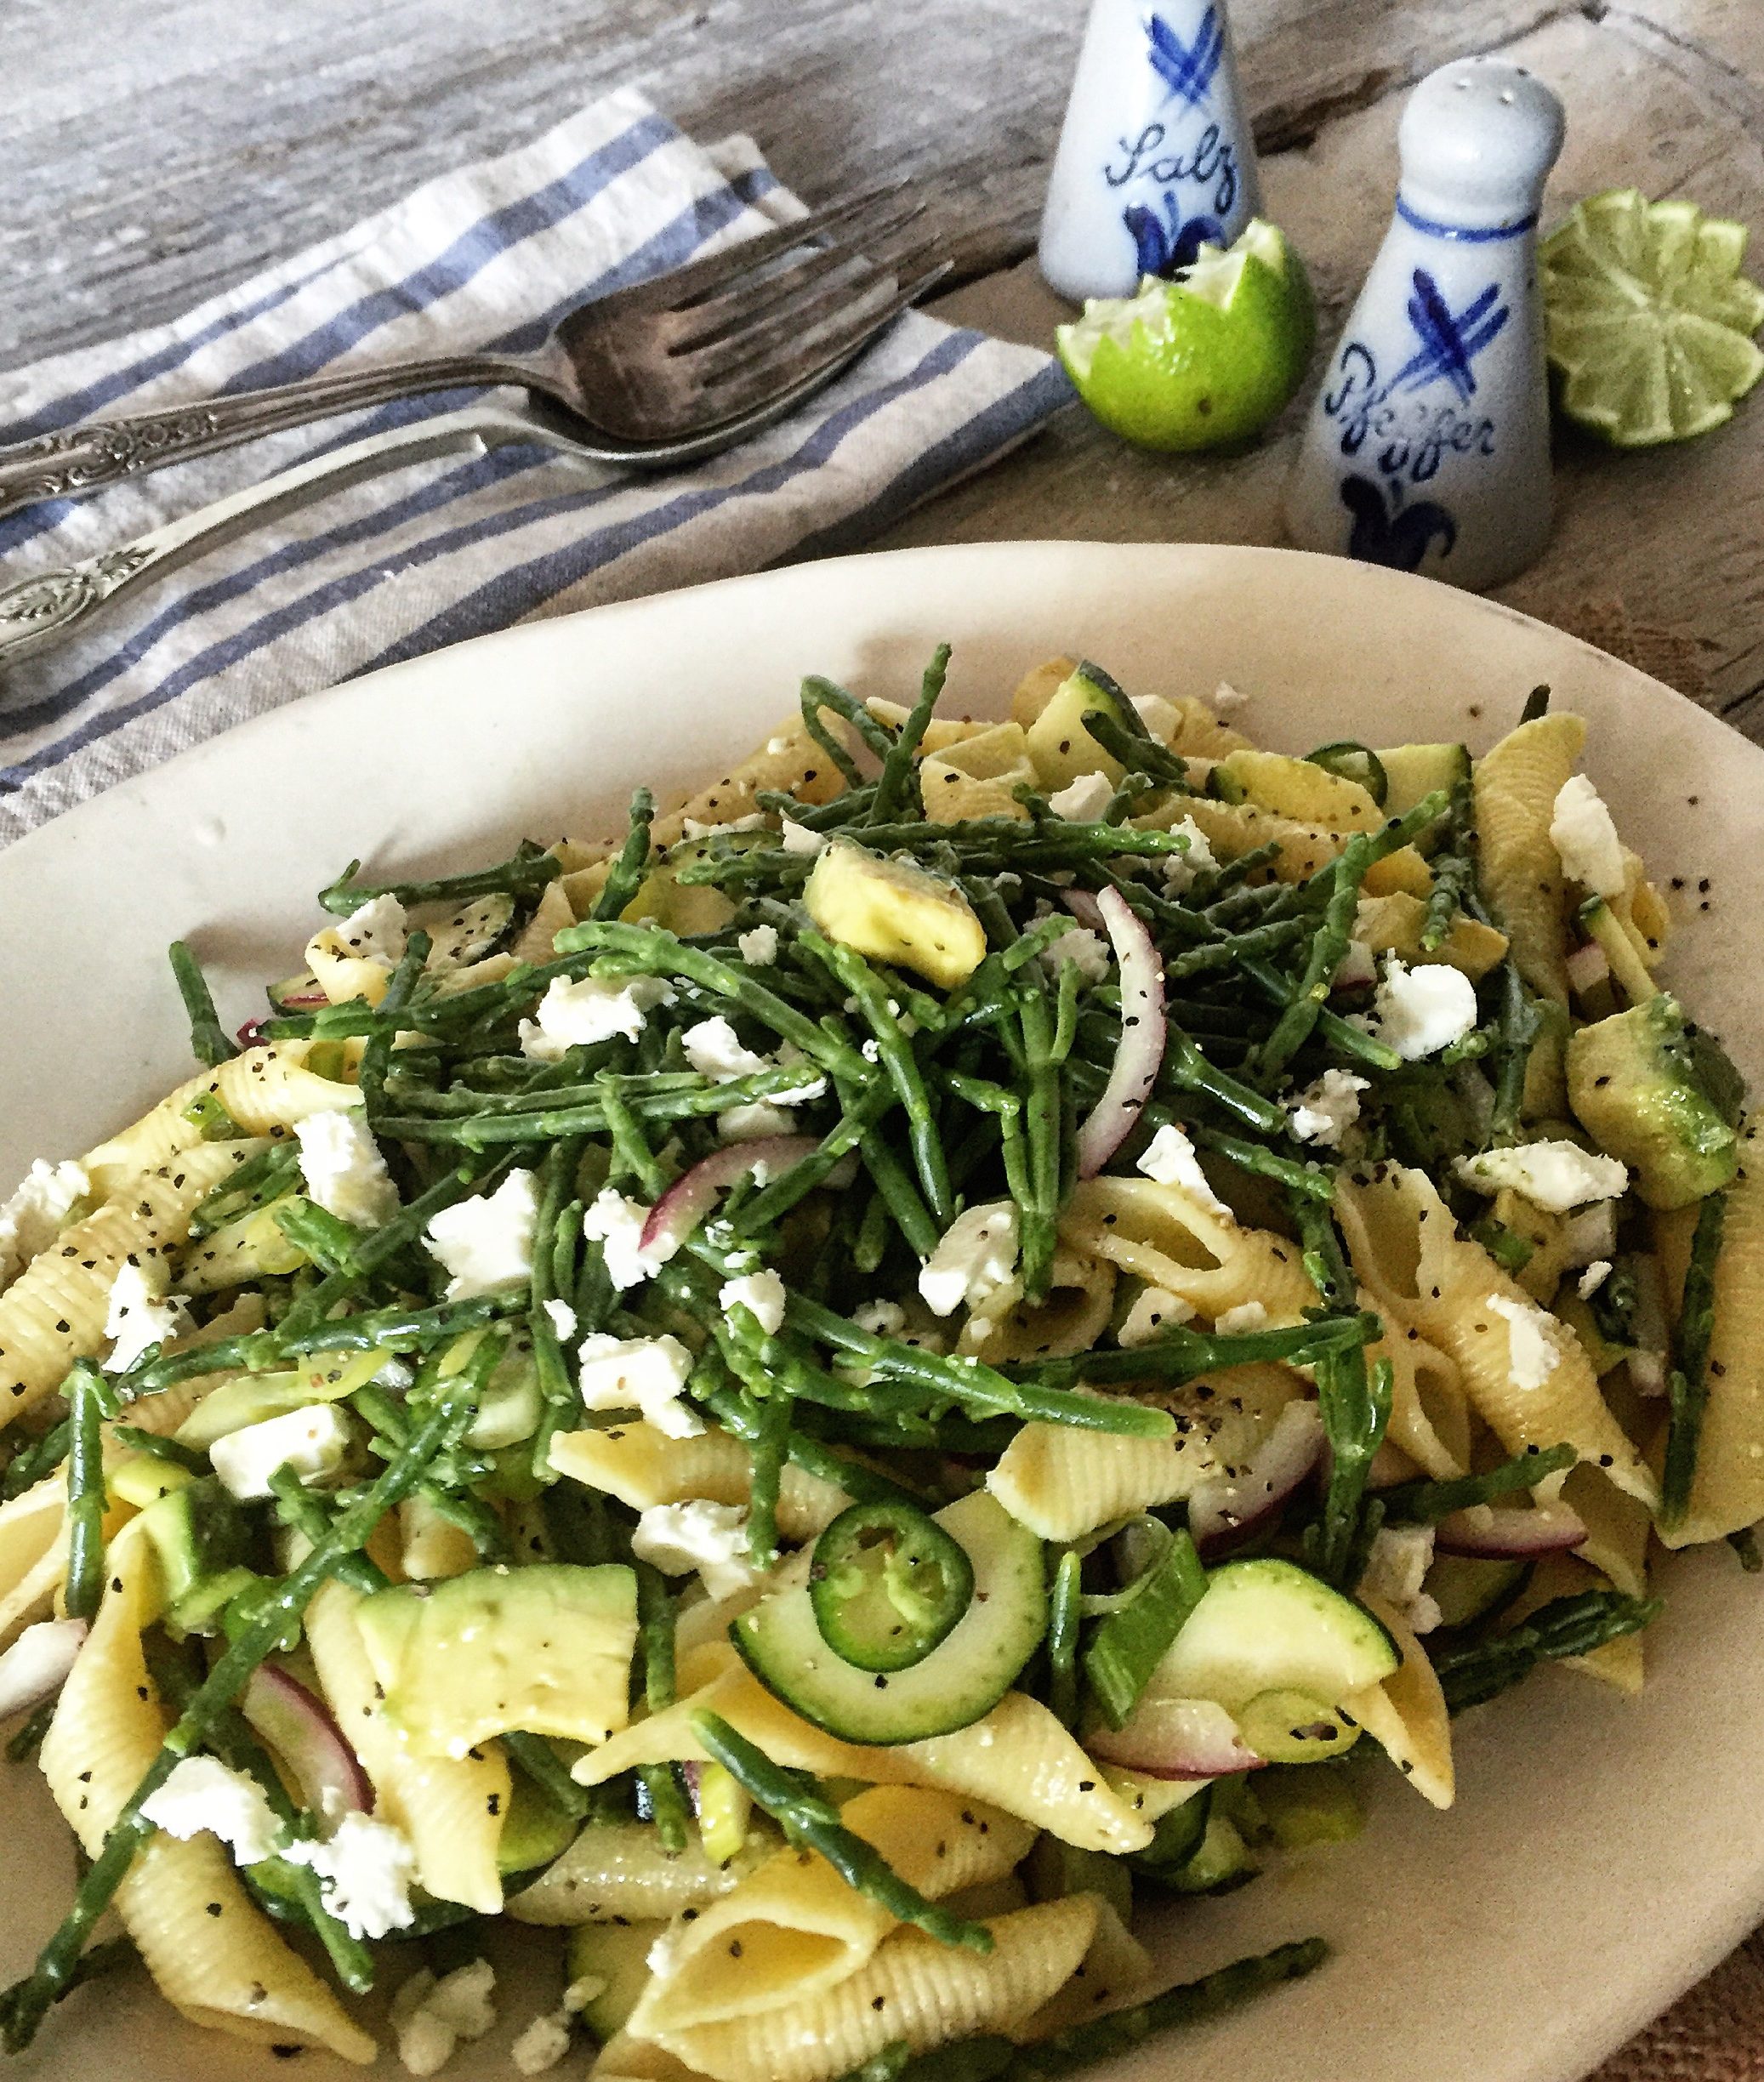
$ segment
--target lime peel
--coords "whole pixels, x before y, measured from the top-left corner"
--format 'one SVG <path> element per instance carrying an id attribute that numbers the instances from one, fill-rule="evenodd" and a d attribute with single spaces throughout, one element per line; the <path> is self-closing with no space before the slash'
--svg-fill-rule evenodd
<path id="1" fill-rule="evenodd" d="M 1059 356 L 1084 401 L 1104 424 L 1137 445 L 1160 450 L 1192 450 L 1238 442 L 1257 433 L 1289 399 L 1300 379 L 1314 339 L 1314 310 L 1305 271 L 1276 226 L 1255 219 L 1228 249 L 1204 243 L 1189 269 L 1175 282 L 1146 276 L 1133 298 L 1090 299 L 1081 319 L 1056 329 Z"/>
<path id="2" fill-rule="evenodd" d="M 1565 415 L 1619 447 L 1643 447 L 1688 439 L 1726 423 L 1738 401 L 1764 377 L 1764 355 L 1751 338 L 1764 323 L 1764 290 L 1740 273 L 1748 235 L 1743 224 L 1704 218 L 1696 204 L 1677 197 L 1651 203 L 1634 188 L 1604 191 L 1581 202 L 1539 249 L 1549 359 L 1561 378 L 1560 401 Z"/>

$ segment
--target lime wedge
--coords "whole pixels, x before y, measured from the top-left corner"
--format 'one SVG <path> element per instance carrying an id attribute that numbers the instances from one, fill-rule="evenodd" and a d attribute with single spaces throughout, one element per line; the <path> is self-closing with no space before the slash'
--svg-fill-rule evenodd
<path id="1" fill-rule="evenodd" d="M 1544 243 L 1540 253 L 1549 359 L 1562 375 L 1561 403 L 1566 416 L 1620 447 L 1643 447 L 1687 439 L 1725 423 L 1739 400 L 1764 376 L 1764 356 L 1752 337 L 1764 323 L 1764 290 L 1740 273 L 1748 233 L 1742 224 L 1704 218 L 1695 204 L 1678 199 L 1651 202 L 1630 188 L 1605 191 L 1581 202 Z"/>
<path id="2" fill-rule="evenodd" d="M 1229 248 L 1203 244 L 1192 266 L 1175 282 L 1147 276 L 1135 297 L 1088 300 L 1082 318 L 1056 328 L 1059 356 L 1084 403 L 1104 425 L 1134 444 L 1158 451 L 1197 450 L 1240 443 L 1260 430 L 1289 399 L 1302 378 L 1315 336 L 1314 306 L 1304 269 L 1276 226 L 1255 219 Z"/>

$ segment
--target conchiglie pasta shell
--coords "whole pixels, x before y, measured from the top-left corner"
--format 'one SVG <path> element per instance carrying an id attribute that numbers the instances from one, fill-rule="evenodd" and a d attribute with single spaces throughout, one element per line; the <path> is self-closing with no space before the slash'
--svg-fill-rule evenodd
<path id="1" fill-rule="evenodd" d="M 1515 961 L 1525 981 L 1540 994 L 1566 1004 L 1566 885 L 1550 830 L 1555 800 L 1585 746 L 1585 725 L 1579 716 L 1551 714 L 1518 725 L 1474 765 L 1473 776 L 1481 884 L 1496 922 L 1508 933 Z"/>
<path id="2" fill-rule="evenodd" d="M 982 1799 L 1079 1847 L 1122 1854 L 1146 1847 L 1152 1829 L 1104 1783 L 1100 1769 L 1050 1711 L 1027 1694 L 1010 1692 L 991 1712 L 967 1728 L 918 1743 L 881 1748 L 846 1744 L 812 1726 L 767 1692 L 724 1645 L 715 1658 L 708 1649 L 695 1670 L 700 1688 L 673 1706 L 630 1726 L 578 1761 L 572 1772 L 582 1783 L 598 1784 L 640 1763 L 707 1759 L 691 1725 L 691 1714 L 705 1707 L 719 1714 L 781 1766 L 863 1783 L 941 1787 Z M 721 1673 L 707 1675 L 719 1659 Z"/>
<path id="3" fill-rule="evenodd" d="M 515 941 L 511 951 L 517 961 L 540 966 L 555 958 L 555 936 L 578 919 L 561 877 L 544 886 L 532 914 Z"/>
<path id="4" fill-rule="evenodd" d="M 1743 1125 L 1735 1180 L 1727 1190 L 1722 1243 L 1715 1271 L 1713 1328 L 1706 1370 L 1707 1402 L 1688 1509 L 1681 1523 L 1661 1531 L 1666 1544 L 1676 1547 L 1725 1537 L 1764 1519 L 1764 1131 L 1755 1117 Z M 1683 1250 L 1663 1249 L 1669 1266 L 1678 1260 L 1670 1291 L 1681 1292 Z M 1692 1215 L 1687 1209 L 1675 1228 L 1683 1238 Z M 1673 1226 L 1655 1218 L 1670 1237 Z"/>
<path id="5" fill-rule="evenodd" d="M 61 1386 L 75 1358 L 95 1356 L 105 1347 L 110 1293 L 120 1268 L 133 1255 L 150 1271 L 181 1240 L 195 1208 L 225 1177 L 262 1147 L 262 1142 L 203 1143 L 175 1157 L 162 1169 L 134 1180 L 125 1191 L 60 1234 L 52 1249 L 38 1256 L 0 1297 L 0 1425 Z"/>
<path id="6" fill-rule="evenodd" d="M 344 2015 L 335 1999 L 252 1903 L 230 1859 L 215 1838 L 204 1835 L 184 1840 L 156 1835 L 137 1854 L 116 1896 L 117 1912 L 161 1991 L 191 2021 L 257 2042 L 322 2045 L 358 2064 L 373 2062 L 374 2042 Z M 140 1638 L 157 1602 L 156 1567 L 145 1540 L 123 1537 L 106 1556 L 112 1582 L 61 1695 L 42 1755 L 43 1769 L 58 1805 L 88 1855 L 96 1857 L 109 1828 L 158 1753 L 171 1721 L 146 1669 Z"/>
<path id="7" fill-rule="evenodd" d="M 1066 1425 L 1032 1423 L 1021 1427 L 987 1477 L 987 1487 L 1012 1516 L 1044 1540 L 1073 1540 L 1101 1525 L 1188 1497 L 1200 1483 L 1246 1461 L 1272 1427 L 1282 1408 L 1302 1391 L 1297 1375 L 1270 1365 L 1224 1369 L 1168 1398 L 1178 1418 L 1175 1433 L 1161 1439 L 1133 1438 Z"/>
<path id="8" fill-rule="evenodd" d="M 752 1493 L 752 1455 L 745 1443 L 726 1432 L 710 1428 L 691 1439 L 672 1439 L 646 1422 L 634 1419 L 609 1430 L 559 1434 L 552 1441 L 551 1464 L 559 1473 L 612 1495 L 635 1510 L 699 1499 L 728 1505 L 746 1505 Z M 813 1539 L 853 1500 L 845 1491 L 788 1463 L 781 1473 L 777 1505 L 777 1525 L 786 1539 L 794 1542 Z"/>
<path id="9" fill-rule="evenodd" d="M 651 829 L 654 845 L 671 845 L 683 835 L 686 821 L 714 826 L 725 826 L 759 810 L 758 796 L 765 792 L 788 793 L 806 806 L 825 805 L 844 792 L 845 783 L 839 769 L 809 734 L 799 714 L 781 724 L 761 746 L 734 766 L 729 773 L 679 808 L 657 816 Z M 823 725 L 837 739 L 849 740 L 847 728 L 836 715 L 823 714 Z M 781 745 L 777 752 L 769 749 L 775 742 Z"/>
<path id="10" fill-rule="evenodd" d="M 946 1946 L 913 1929 L 902 1930 L 884 1943 L 865 1966 L 839 1985 L 811 2000 L 727 2022 L 658 2035 L 664 2048 L 716 2082 L 827 2082 L 866 2061 L 891 2043 L 903 2041 L 916 2052 L 983 2033 L 1008 2032 L 1037 2011 L 1073 1976 L 1094 1940 L 1099 1912 L 1096 1897 L 1081 1894 L 991 1920 L 993 1948 L 985 1955 Z"/>
<path id="11" fill-rule="evenodd" d="M 1297 1247 L 1271 1232 L 1246 1227 L 1207 1207 L 1187 1190 L 1149 1180 L 1095 1177 L 1077 1186 L 1059 1225 L 1062 1242 L 1180 1297 L 1210 1320 L 1249 1301 L 1262 1304 L 1271 1325 L 1296 1323 L 1317 1299 Z"/>
<path id="12" fill-rule="evenodd" d="M 220 1148 L 225 1144 L 204 1144 L 201 1127 L 185 1118 L 191 1101 L 206 1095 L 216 1098 L 245 1135 L 284 1137 L 293 1124 L 315 1112 L 361 1105 L 362 1097 L 356 1085 L 318 1076 L 303 1067 L 314 1044 L 296 1039 L 250 1049 L 225 1063 L 188 1079 L 134 1124 L 96 1147 L 83 1161 L 95 1192 L 117 1194 L 129 1180 L 167 1163 L 174 1155 L 199 1147 Z"/>
<path id="13" fill-rule="evenodd" d="M 1448 1808 L 1454 1799 L 1454 1771 L 1448 1714 L 1441 1686 L 1422 1645 L 1402 1618 L 1387 1602 L 1363 1590 L 1358 1595 L 1390 1632 L 1403 1658 L 1397 1670 L 1380 1683 L 1351 1695 L 1342 1707 L 1386 1752 L 1419 1792 L 1436 1807 Z"/>
<path id="14" fill-rule="evenodd" d="M 1367 1349 L 1368 1362 L 1387 1360 L 1392 1368 L 1392 1406 L 1386 1436 L 1433 1480 L 1448 1480 L 1468 1472 L 1471 1442 L 1470 1410 L 1460 1372 L 1453 1360 L 1391 1306 L 1369 1293 L 1361 1294 L 1362 1307 L 1384 1312 L 1386 1334 Z"/>
<path id="15" fill-rule="evenodd" d="M 1025 1301 L 1020 1282 L 1011 1281 L 989 1295 L 983 1309 L 972 1311 L 963 1326 L 956 1347 L 959 1355 L 976 1357 L 990 1364 L 1071 1356 L 1094 1348 L 1107 1326 L 1113 1303 L 1116 1276 L 1112 1266 L 1093 1255 L 1057 1248 L 1050 1270 L 1049 1292 L 1040 1302 Z"/>
<path id="16" fill-rule="evenodd" d="M 1430 1181 L 1420 1172 L 1388 1163 L 1364 1179 L 1342 1178 L 1334 1202 L 1358 1277 L 1382 1310 L 1388 1302 L 1397 1318 L 1409 1320 L 1454 1360 L 1471 1403 L 1511 1454 L 1567 1441 L 1581 1459 L 1606 1466 L 1611 1480 L 1652 1509 L 1658 1498 L 1655 1479 L 1600 1395 L 1596 1376 L 1580 1342 L 1566 1325 L 1553 1325 L 1557 1362 L 1539 1388 L 1520 1388 L 1511 1378 L 1511 1327 L 1505 1315 L 1488 1306 L 1490 1296 L 1529 1310 L 1536 1306 L 1479 1245 L 1458 1238 L 1451 1215 Z"/>
<path id="17" fill-rule="evenodd" d="M 814 1852 L 785 1847 L 776 1853 L 729 1893 L 675 1926 L 668 1943 L 666 1974 L 652 1981 L 628 2021 L 632 2032 L 650 2036 L 751 2014 L 819 1994 L 860 1968 L 898 1924 L 884 1908 L 856 1891 Z M 856 1795 L 840 1809 L 843 1824 L 874 1848 L 907 1883 L 933 1901 L 1004 1876 L 1029 1852 L 1036 1832 L 1001 1812 L 951 1793 L 879 1786 Z"/>
<path id="18" fill-rule="evenodd" d="M 492 1914 L 500 1911 L 504 1899 L 496 1853 L 510 1794 L 509 1770 L 499 1746 L 487 1745 L 478 1755 L 457 1760 L 413 1756 L 387 1719 L 355 1614 L 360 1596 L 334 1582 L 322 1588 L 307 1612 L 306 1635 L 326 1699 L 376 1789 L 378 1811 L 409 1836 L 415 1852 L 418 1880 L 430 1895 Z"/>
<path id="19" fill-rule="evenodd" d="M 665 1851 L 652 1825 L 634 1822 L 588 1826 L 540 1877 L 507 1903 L 508 1915 L 521 1924 L 568 1927 L 585 1923 L 666 1919 L 703 1907 L 730 1893 L 772 1851 L 776 1837 L 754 1835 L 729 1864 L 720 1866 L 708 1857 L 695 1836 L 680 1853 Z"/>

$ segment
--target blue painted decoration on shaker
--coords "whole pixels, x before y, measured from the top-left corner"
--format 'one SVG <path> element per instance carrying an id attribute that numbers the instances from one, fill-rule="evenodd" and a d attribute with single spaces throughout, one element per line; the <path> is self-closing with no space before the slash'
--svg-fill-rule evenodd
<path id="1" fill-rule="evenodd" d="M 1300 545 L 1427 573 L 1475 589 L 1499 583 L 1533 562 L 1546 541 L 1551 514 L 1548 405 L 1534 240 L 1542 184 L 1560 148 L 1563 118 L 1556 96 L 1519 66 L 1480 59 L 1444 66 L 1418 87 L 1401 122 L 1402 180 L 1390 228 L 1325 373 L 1286 492 L 1288 532 Z"/>
<path id="2" fill-rule="evenodd" d="M 1040 262 L 1050 285 L 1073 299 L 1131 294 L 1145 276 L 1169 278 L 1192 265 L 1202 243 L 1230 244 L 1256 213 L 1255 156 L 1241 103 L 1224 0 L 1165 0 L 1143 12 L 1140 0 L 1094 0 L 1053 170 L 1041 232 Z"/>

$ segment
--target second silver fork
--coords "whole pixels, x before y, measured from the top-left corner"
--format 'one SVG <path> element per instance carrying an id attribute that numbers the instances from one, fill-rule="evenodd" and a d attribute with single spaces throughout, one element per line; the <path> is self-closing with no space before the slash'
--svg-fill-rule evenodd
<path id="1" fill-rule="evenodd" d="M 671 468 L 723 447 L 796 401 L 941 278 L 948 264 L 929 265 L 924 247 L 890 257 L 888 247 L 922 214 L 924 202 L 895 187 L 865 191 L 720 249 L 681 268 L 578 305 L 534 355 L 462 354 L 333 372 L 305 381 L 213 396 L 56 431 L 0 449 L 0 516 L 45 499 L 85 497 L 117 482 L 317 419 L 424 392 L 473 386 L 521 388 L 556 407 L 582 452 L 629 468 Z"/>

